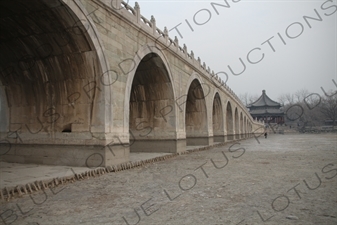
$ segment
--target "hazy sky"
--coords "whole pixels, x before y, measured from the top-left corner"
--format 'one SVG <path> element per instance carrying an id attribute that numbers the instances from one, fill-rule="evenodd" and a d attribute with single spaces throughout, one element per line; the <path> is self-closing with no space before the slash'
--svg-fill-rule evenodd
<path id="1" fill-rule="evenodd" d="M 160 1 L 138 0 L 142 15 L 149 19 L 154 15 L 158 28 L 163 30 L 165 26 L 170 30 L 169 35 L 173 40 L 176 35 L 179 40 L 179 45 L 187 44 L 188 52 L 193 50 L 195 58 L 200 57 L 215 73 L 224 72 L 228 74 L 228 85 L 239 95 L 247 92 L 252 95 L 260 95 L 264 88 L 270 97 L 276 100 L 282 93 L 293 93 L 300 89 L 306 89 L 314 93 L 323 94 L 321 87 L 328 91 L 337 89 L 331 79 L 337 80 L 337 1 L 305 1 L 301 0 L 293 1 L 285 0 L 271 1 L 243 0 L 236 2 L 227 0 L 229 7 L 225 7 L 226 1 L 222 0 L 198 1 L 194 0 L 176 1 Z M 129 0 L 128 4 L 134 7 L 135 1 Z M 174 29 L 177 25 L 181 35 Z M 240 59 L 241 58 L 246 67 L 245 71 Z M 317 19 L 304 19 L 305 16 Z M 219 75 L 225 80 L 225 75 Z M 320 16 L 322 21 L 318 21 Z"/>

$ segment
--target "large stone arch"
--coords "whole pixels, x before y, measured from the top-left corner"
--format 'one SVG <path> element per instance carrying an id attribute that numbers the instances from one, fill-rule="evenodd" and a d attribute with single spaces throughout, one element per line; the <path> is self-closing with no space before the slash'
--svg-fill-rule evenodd
<path id="1" fill-rule="evenodd" d="M 234 119 L 235 135 L 235 139 L 239 139 L 240 138 L 239 134 L 240 136 L 239 125 L 239 116 L 238 109 L 239 108 L 235 107 L 234 115 Z"/>
<path id="2" fill-rule="evenodd" d="M 35 0 L 34 3 L 24 0 L 2 1 L 3 12 L 9 13 L 4 15 L 1 24 L 2 33 L 0 49 L 2 57 L 0 61 L 0 76 L 2 92 L 1 96 L 6 96 L 7 116 L 0 116 L 8 121 L 7 128 L 2 130 L 9 133 L 18 132 L 13 136 L 5 135 L 12 143 L 27 144 L 22 151 L 28 151 L 29 144 L 53 144 L 49 150 L 38 151 L 38 147 L 30 146 L 35 151 L 29 156 L 21 156 L 20 146 L 11 153 L 21 158 L 19 162 L 29 162 L 49 164 L 84 165 L 86 155 L 96 151 L 92 148 L 80 148 L 81 154 L 74 153 L 76 148 L 61 147 L 58 145 L 105 145 L 110 141 L 106 138 L 112 130 L 111 124 L 112 118 L 112 97 L 109 80 L 116 79 L 116 74 L 110 71 L 107 63 L 96 27 L 85 8 L 79 0 L 57 0 L 53 1 L 43 0 Z M 100 165 L 104 165 L 108 162 L 105 157 Z M 59 154 L 49 152 L 56 150 Z M 4 106 L 2 102 L 1 112 Z"/>
<path id="3" fill-rule="evenodd" d="M 234 122 L 232 105 L 231 105 L 230 101 L 227 102 L 226 111 L 226 132 L 227 140 L 233 140 L 234 136 Z"/>
<path id="4" fill-rule="evenodd" d="M 179 145 L 177 142 L 177 119 L 176 112 L 175 97 L 172 77 L 167 63 L 165 58 L 154 52 L 148 52 L 139 62 L 132 76 L 128 77 L 128 82 L 133 76 L 132 84 L 126 88 L 127 93 L 130 97 L 128 101 L 129 103 L 129 115 L 130 147 L 130 152 L 175 152 L 179 151 Z M 147 51 L 142 51 L 143 54 Z"/>
<path id="5" fill-rule="evenodd" d="M 210 140 L 208 134 L 207 106 L 205 97 L 208 95 L 210 90 L 207 90 L 206 95 L 205 92 L 204 85 L 199 79 L 195 78 L 190 83 L 187 90 L 186 100 L 185 119 L 186 145 L 210 145 Z"/>
<path id="6" fill-rule="evenodd" d="M 221 98 L 218 92 L 215 92 L 213 99 L 212 114 L 212 120 L 213 136 L 214 142 L 223 142 L 225 141 L 224 136 L 224 116 Z"/>
<path id="7" fill-rule="evenodd" d="M 182 92 L 182 95 L 180 96 L 176 96 L 178 97 L 176 102 L 179 109 L 183 114 L 183 121 L 182 119 L 183 129 L 183 130 L 186 135 L 186 120 L 185 122 L 186 116 L 186 105 L 189 89 L 193 81 L 196 80 L 200 83 L 200 86 L 197 87 L 201 87 L 205 95 L 204 98 L 206 101 L 206 97 L 210 94 L 210 90 L 211 92 L 209 85 L 204 83 L 202 78 L 199 74 L 194 71 L 193 71 L 188 80 L 186 84 L 187 84 L 181 92 Z"/>
<path id="8" fill-rule="evenodd" d="M 163 52 L 157 48 L 152 46 L 146 45 L 145 45 L 139 49 L 136 53 L 133 59 L 131 60 L 132 62 L 130 66 L 127 71 L 129 71 L 126 75 L 126 79 L 124 99 L 124 113 L 123 128 L 124 128 L 123 132 L 127 137 L 128 140 L 129 138 L 129 120 L 130 108 L 129 108 L 131 93 L 132 85 L 137 69 L 141 62 L 147 55 L 152 54 L 158 56 L 163 64 L 167 71 L 167 74 L 172 85 L 174 99 L 176 99 L 176 89 L 174 86 L 174 80 L 172 74 L 171 69 L 169 65 L 168 60 Z M 168 116 L 172 114 L 177 114 L 178 108 L 174 106 L 174 111 L 171 112 Z M 176 119 L 176 127 L 178 123 Z M 152 58 L 154 57 L 150 57 L 150 59 Z"/>
<path id="9" fill-rule="evenodd" d="M 245 135 L 246 137 L 247 131 L 247 119 L 246 114 L 243 118 L 243 132 Z"/>
<path id="10" fill-rule="evenodd" d="M 244 126 L 243 118 L 243 114 L 244 113 L 240 112 L 240 137 L 242 138 L 244 135 L 244 131 L 243 126 L 244 128 L 243 124 Z"/>

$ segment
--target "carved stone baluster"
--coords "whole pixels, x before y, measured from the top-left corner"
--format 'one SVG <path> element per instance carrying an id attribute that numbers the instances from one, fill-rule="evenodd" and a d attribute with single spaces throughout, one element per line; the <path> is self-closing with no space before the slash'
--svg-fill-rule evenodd
<path id="1" fill-rule="evenodd" d="M 136 19 L 137 23 L 140 23 L 141 17 L 140 11 L 140 7 L 138 3 L 139 2 L 135 2 L 135 6 L 134 9 L 136 13 Z"/>
<path id="2" fill-rule="evenodd" d="M 152 25 L 153 33 L 153 35 L 156 35 L 156 21 L 153 15 L 151 16 L 151 20 L 150 20 Z"/>
<path id="3" fill-rule="evenodd" d="M 168 44 L 168 37 L 169 39 L 168 30 L 166 26 L 164 28 L 164 37 L 166 41 L 166 44 Z"/>
<path id="4" fill-rule="evenodd" d="M 185 56 L 187 56 L 187 47 L 184 43 L 183 48 Z"/>
<path id="5" fill-rule="evenodd" d="M 176 35 L 174 41 L 176 45 L 176 49 L 179 50 L 179 42 L 177 37 Z"/>

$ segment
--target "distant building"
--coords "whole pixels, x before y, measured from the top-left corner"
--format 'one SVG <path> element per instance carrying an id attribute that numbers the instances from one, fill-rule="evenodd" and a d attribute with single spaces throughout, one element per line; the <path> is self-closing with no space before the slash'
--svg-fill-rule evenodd
<path id="1" fill-rule="evenodd" d="M 263 121 L 266 123 L 272 123 L 283 124 L 284 122 L 284 113 L 282 109 L 281 108 L 281 104 L 272 100 L 266 95 L 266 91 L 264 89 L 261 96 L 256 101 L 246 107 L 249 108 L 250 113 L 253 118 L 258 120 Z"/>
<path id="2" fill-rule="evenodd" d="M 333 120 L 325 120 L 324 123 L 324 125 L 329 126 L 336 126 L 337 125 L 337 121 L 336 120 L 333 124 Z"/>

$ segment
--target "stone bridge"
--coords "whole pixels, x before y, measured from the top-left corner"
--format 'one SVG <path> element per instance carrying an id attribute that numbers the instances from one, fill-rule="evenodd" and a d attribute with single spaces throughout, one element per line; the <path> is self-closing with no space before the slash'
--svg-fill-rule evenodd
<path id="1" fill-rule="evenodd" d="M 0 92 L 1 106 L 0 110 L 1 154 L 2 160 L 10 162 L 48 164 L 79 166 L 89 165 L 99 165 L 104 166 L 127 162 L 131 152 L 158 152 L 175 153 L 187 150 L 187 146 L 211 145 L 216 142 L 222 142 L 247 138 L 255 131 L 262 128 L 263 124 L 254 121 L 244 106 L 230 88 L 198 58 L 184 46 L 179 46 L 178 39 L 171 39 L 166 28 L 162 30 L 156 27 L 156 23 L 153 17 L 149 20 L 141 16 L 138 3 L 133 7 L 119 0 L 8 0 L 0 2 L 1 14 L 1 62 L 0 69 L 1 87 Z"/>

